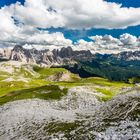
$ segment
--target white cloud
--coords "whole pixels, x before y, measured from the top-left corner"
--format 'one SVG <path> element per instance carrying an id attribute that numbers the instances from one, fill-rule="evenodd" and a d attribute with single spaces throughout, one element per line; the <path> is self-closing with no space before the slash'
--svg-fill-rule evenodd
<path id="1" fill-rule="evenodd" d="M 12 20 L 11 15 L 7 12 L 5 12 L 5 11 L 1 9 L 0 12 L 0 21 L 1 19 L 0 24 L 0 31 L 3 32 L 11 33 L 15 30 L 16 26 L 14 25 L 14 21 Z"/>
<path id="2" fill-rule="evenodd" d="M 116 3 L 113 3 L 102 0 L 58 0 L 45 0 L 25 0 L 25 2 L 24 6 L 19 3 L 13 4 L 11 6 L 5 7 L 5 11 L 10 12 L 17 19 L 24 24 L 29 26 L 46 28 L 53 27 L 61 27 L 77 29 L 86 28 L 109 28 L 107 29 L 116 28 L 125 28 L 129 26 L 133 26 L 138 25 L 140 24 L 140 8 L 131 8 L 121 7 L 121 5 Z"/>
<path id="3" fill-rule="evenodd" d="M 36 33 L 32 36 L 27 39 L 27 42 L 34 44 L 46 45 L 50 45 L 63 46 L 61 47 L 65 46 L 68 46 L 72 44 L 72 41 L 68 39 L 65 39 L 65 38 L 62 33 L 58 32 L 50 34 L 46 31 L 38 31 L 38 33 Z"/>
<path id="4" fill-rule="evenodd" d="M 100 53 L 118 53 L 124 51 L 133 51 L 140 50 L 140 38 L 138 38 L 135 36 L 128 34 L 124 34 L 122 35 L 121 35 L 119 39 L 112 37 L 111 35 L 99 36 L 98 35 L 89 37 L 89 38 L 93 40 L 90 42 L 88 42 L 84 40 L 79 40 L 75 45 L 73 48 L 76 50 L 80 50 L 82 49 L 87 50 L 91 50 L 94 54 L 95 52 Z"/>
<path id="5" fill-rule="evenodd" d="M 58 32 L 50 34 L 48 31 L 41 31 L 36 28 L 37 27 L 42 27 L 41 23 L 42 24 L 47 23 L 43 26 L 45 27 L 49 25 L 47 24 L 53 24 L 51 23 L 50 23 L 50 19 L 47 18 L 44 12 L 43 6 L 42 9 L 40 4 L 40 7 L 42 11 L 43 12 L 38 11 L 36 6 L 39 6 L 36 0 L 34 4 L 35 5 L 29 5 L 28 1 L 27 1 L 24 6 L 19 3 L 13 4 L 9 6 L 6 6 L 0 9 L 0 21 L 1 19 L 0 26 L 0 43 L 2 47 L 3 43 L 5 47 L 7 43 L 9 47 L 10 42 L 12 46 L 16 43 L 19 44 L 37 44 L 45 46 L 49 45 L 60 46 L 58 47 L 68 46 L 72 44 L 72 41 L 68 39 L 65 38 L 63 34 Z M 51 18 L 54 16 L 51 14 L 50 17 Z M 39 20 L 40 25 L 37 23 Z M 36 27 L 34 24 L 35 22 L 36 24 Z M 57 23 L 57 19 L 55 19 L 56 21 Z M 49 12 L 46 13 L 48 13 L 50 14 Z"/>
<path id="6" fill-rule="evenodd" d="M 136 45 L 137 43 L 137 37 L 136 36 L 132 36 L 132 35 L 126 33 L 126 34 L 121 35 L 120 37 L 120 41 L 125 45 Z"/>
<path id="7" fill-rule="evenodd" d="M 74 50 L 89 50 L 94 53 L 95 53 L 95 44 L 92 42 L 88 42 L 82 39 L 81 39 L 76 42 L 75 43 L 72 47 Z"/>
<path id="8" fill-rule="evenodd" d="M 106 45 L 112 44 L 116 45 L 114 44 L 121 45 L 122 44 L 120 40 L 111 36 L 112 35 L 99 36 L 98 35 L 89 37 L 91 39 L 97 43 L 95 44 L 98 44 L 101 45 L 99 44 Z"/>
<path id="9" fill-rule="evenodd" d="M 68 46 L 72 44 L 72 41 L 68 39 L 65 38 L 62 33 L 58 32 L 54 33 L 51 34 L 46 31 L 36 31 L 32 34 L 23 34 L 20 32 L 17 34 L 11 35 L 1 41 L 6 42 L 8 42 L 20 44 L 31 44 L 44 45 L 42 46 L 49 45 L 54 45 L 59 47 L 63 47 Z"/>

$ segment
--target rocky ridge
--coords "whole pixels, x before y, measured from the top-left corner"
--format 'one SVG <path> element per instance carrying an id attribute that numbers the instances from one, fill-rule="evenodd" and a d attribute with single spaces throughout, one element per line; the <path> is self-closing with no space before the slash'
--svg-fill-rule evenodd
<path id="1" fill-rule="evenodd" d="M 139 61 L 140 59 L 140 51 L 133 51 L 135 52 L 130 51 L 128 52 L 122 52 L 116 55 L 118 59 L 130 61 L 137 60 Z"/>
<path id="2" fill-rule="evenodd" d="M 30 49 L 26 49 L 19 45 L 16 45 L 13 49 L 11 48 L 0 48 L 0 60 L 11 60 L 18 61 L 26 63 L 35 64 L 37 64 L 41 66 L 59 66 L 67 64 L 72 64 L 77 62 L 78 61 L 91 61 L 94 59 L 102 58 L 103 59 L 115 59 L 127 61 L 139 61 L 140 59 L 140 51 L 136 51 L 132 52 L 132 51 L 127 52 L 123 52 L 116 54 L 93 54 L 88 50 L 81 50 L 77 51 L 72 49 L 72 47 L 68 47 L 59 49 L 48 50 L 50 49 L 42 50 L 38 50 L 34 48 Z"/>
<path id="3" fill-rule="evenodd" d="M 12 49 L 5 48 L 1 48 L 0 53 L 0 58 L 3 59 L 18 61 L 26 63 L 37 64 L 39 64 L 41 66 L 49 66 L 53 65 L 57 66 L 58 65 L 62 65 L 71 63 L 75 63 L 75 61 L 81 60 L 81 58 L 86 61 L 87 60 L 91 60 L 93 56 L 91 52 L 89 51 L 73 51 L 71 47 L 63 48 L 59 50 L 60 49 L 55 49 L 51 51 L 52 50 L 45 49 L 47 50 L 39 50 L 32 48 L 34 49 L 26 49 L 19 45 L 17 45 Z"/>

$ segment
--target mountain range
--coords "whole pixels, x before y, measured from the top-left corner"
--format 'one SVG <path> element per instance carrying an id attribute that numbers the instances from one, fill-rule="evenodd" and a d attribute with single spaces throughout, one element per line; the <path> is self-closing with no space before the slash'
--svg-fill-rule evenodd
<path id="1" fill-rule="evenodd" d="M 19 45 L 17 45 L 13 48 L 0 48 L 0 57 L 1 61 L 3 59 L 19 61 L 27 63 L 43 64 L 47 66 L 50 65 L 56 64 L 60 64 L 61 65 L 66 60 L 73 61 L 71 60 L 80 61 L 90 61 L 95 58 L 99 58 L 106 59 L 113 58 L 118 60 L 131 61 L 139 61 L 140 59 L 140 51 L 129 51 L 123 52 L 116 54 L 102 54 L 90 52 L 90 50 L 81 50 L 77 51 L 72 49 L 72 47 L 64 47 L 60 49 L 55 49 L 51 50 L 47 49 L 43 50 L 38 50 L 34 48 L 30 49 L 26 49 L 23 47 Z"/>
<path id="2" fill-rule="evenodd" d="M 30 49 L 26 49 L 19 45 L 16 45 L 13 49 L 9 48 L 2 48 L 0 51 L 0 56 L 1 60 L 4 59 L 18 61 L 28 63 L 37 64 L 41 66 L 44 65 L 44 66 L 61 65 L 68 63 L 72 63 L 74 61 L 80 61 L 81 59 L 86 61 L 87 60 L 91 60 L 93 56 L 91 52 L 89 51 L 73 51 L 71 47 L 63 48 L 59 50 L 57 49 L 55 49 L 51 51 L 48 49 L 44 50 Z"/>
<path id="3" fill-rule="evenodd" d="M 136 51 L 132 52 L 132 51 L 117 53 L 119 54 L 106 54 L 92 53 L 88 50 L 81 50 L 77 51 L 72 49 L 72 47 L 66 47 L 59 49 L 55 49 L 51 50 L 47 49 L 43 50 L 38 50 L 34 48 L 32 49 L 26 49 L 19 45 L 17 45 L 13 48 L 1 48 L 0 51 L 0 57 L 1 61 L 10 60 L 12 60 L 22 62 L 26 64 L 32 64 L 36 65 L 36 64 L 42 67 L 61 67 L 65 68 L 74 73 L 78 74 L 82 77 L 88 77 L 97 76 L 109 79 L 109 80 L 122 81 L 129 82 L 127 81 L 131 78 L 135 78 L 140 77 L 140 51 Z"/>

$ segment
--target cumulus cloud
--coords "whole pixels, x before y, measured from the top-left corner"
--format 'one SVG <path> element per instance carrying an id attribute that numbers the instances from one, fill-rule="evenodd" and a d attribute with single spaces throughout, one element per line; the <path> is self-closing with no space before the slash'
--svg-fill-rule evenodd
<path id="1" fill-rule="evenodd" d="M 126 33 L 126 34 L 121 35 L 120 37 L 120 41 L 125 45 L 137 45 L 138 41 L 136 40 L 138 40 L 136 36 L 132 36 L 132 35 Z"/>
<path id="2" fill-rule="evenodd" d="M 63 47 L 70 46 L 72 43 L 72 41 L 68 39 L 66 39 L 62 33 L 58 32 L 50 34 L 48 31 L 41 31 L 37 30 L 33 32 L 34 31 L 30 31 L 30 33 L 28 34 L 22 32 L 25 32 L 21 29 L 17 34 L 10 35 L 5 36 L 1 42 L 5 42 L 6 45 L 6 43 L 11 44 L 9 43 L 17 44 L 26 45 L 24 44 L 36 45 L 49 46 L 54 45 L 56 47 Z"/>
<path id="3" fill-rule="evenodd" d="M 108 45 L 112 44 L 116 45 L 114 44 L 121 45 L 122 43 L 119 39 L 115 38 L 110 35 L 100 36 L 97 35 L 95 36 L 88 37 L 91 39 L 97 43 L 95 44 L 99 44 L 100 46 L 100 44 L 104 45 Z"/>
<path id="4" fill-rule="evenodd" d="M 127 8 L 123 7 L 119 4 L 103 1 L 105 0 L 69 0 L 58 0 L 46 0 L 26 0 L 24 6 L 21 5 L 17 3 L 18 4 L 13 5 L 16 15 L 15 13 L 16 18 L 17 18 L 24 23 L 30 25 L 37 27 L 37 26 L 45 28 L 53 27 L 57 27 L 76 28 L 110 28 L 125 28 L 129 26 L 139 25 L 140 23 L 140 8 Z"/>
<path id="5" fill-rule="evenodd" d="M 26 44 L 43 45 L 47 46 L 48 45 L 60 46 L 62 47 L 71 45 L 72 43 L 72 41 L 68 39 L 65 38 L 63 34 L 58 32 L 54 33 L 49 33 L 48 31 L 42 30 L 42 31 L 36 28 L 37 27 L 42 27 L 41 23 L 46 25 L 43 27 L 47 27 L 49 25 L 47 24 L 52 24 L 50 21 L 50 20 L 43 11 L 44 11 L 43 7 L 42 9 L 38 2 L 36 0 L 34 4 L 32 3 L 28 3 L 28 1 L 26 1 L 24 6 L 22 5 L 18 2 L 9 6 L 6 6 L 0 9 L 0 20 L 1 18 L 0 27 L 0 46 L 10 46 L 10 43 L 12 47 L 13 46 L 16 44 L 22 44 L 22 45 Z M 48 12 L 46 12 L 50 14 L 50 18 L 53 18 L 53 14 Z M 41 8 L 40 10 L 42 11 L 42 12 L 38 11 L 39 8 Z M 56 17 L 56 23 L 58 18 L 56 14 L 57 19 Z M 38 22 L 39 20 L 40 24 L 36 23 L 36 22 Z M 35 25 L 34 25 L 35 23 L 37 24 Z"/>
<path id="6" fill-rule="evenodd" d="M 0 31 L 2 32 L 6 32 L 10 33 L 15 30 L 15 26 L 16 27 L 14 24 L 12 19 L 11 18 L 9 13 L 6 13 L 2 10 L 0 10 L 0 20 L 1 18 L 0 27 Z"/>
<path id="7" fill-rule="evenodd" d="M 79 49 L 87 50 L 87 49 L 93 52 L 94 53 L 109 53 L 107 54 L 114 53 L 118 53 L 124 51 L 133 51 L 140 50 L 140 37 L 137 38 L 137 37 L 126 33 L 126 34 L 121 35 L 119 38 L 115 38 L 110 35 L 98 36 L 99 35 L 88 37 L 93 41 L 89 42 L 88 42 L 84 40 L 79 40 L 75 45 L 73 48 L 76 50 L 81 50 Z"/>
<path id="8" fill-rule="evenodd" d="M 133 26 L 138 25 L 140 24 L 140 8 L 131 8 L 121 7 L 121 5 L 116 3 L 109 2 L 102 0 L 58 0 L 46 0 L 25 0 L 25 1 L 24 5 L 21 5 L 18 1 L 17 3 L 10 6 L 5 7 L 5 11 L 10 13 L 18 20 L 26 25 L 36 27 L 48 28 L 53 27 L 61 27 L 77 29 L 86 28 L 110 28 L 108 29 L 115 28 L 125 28 L 129 26 Z"/>

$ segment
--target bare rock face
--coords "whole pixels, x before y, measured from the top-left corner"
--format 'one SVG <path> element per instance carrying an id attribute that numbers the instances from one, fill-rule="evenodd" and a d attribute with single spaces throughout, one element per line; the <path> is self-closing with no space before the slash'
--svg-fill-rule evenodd
<path id="1" fill-rule="evenodd" d="M 134 60 L 138 60 L 139 62 L 140 58 L 140 51 L 133 51 L 135 52 L 130 51 L 128 52 L 122 52 L 116 55 L 117 58 L 123 60 L 129 61 Z"/>
<path id="2" fill-rule="evenodd" d="M 11 55 L 10 59 L 13 60 L 27 63 L 35 63 L 35 61 L 33 57 L 32 56 L 29 51 L 25 51 L 27 50 L 18 45 L 17 44 L 11 52 Z"/>
<path id="3" fill-rule="evenodd" d="M 88 50 L 89 51 L 84 50 L 78 51 L 73 51 L 71 47 L 66 47 L 68 48 L 62 48 L 58 53 L 59 57 L 64 58 L 70 58 L 76 60 L 82 60 L 80 59 L 85 60 L 89 60 L 90 61 L 93 57 L 92 53 Z"/>
<path id="4" fill-rule="evenodd" d="M 10 59 L 12 48 L 0 48 L 0 59 L 8 59 L 6 60 Z"/>
<path id="5" fill-rule="evenodd" d="M 93 56 L 90 51 L 73 51 L 71 47 L 63 48 L 59 50 L 55 49 L 51 51 L 49 50 L 39 50 L 32 48 L 34 49 L 26 49 L 19 45 L 17 45 L 12 49 L 4 48 L 0 49 L 0 57 L 3 58 L 7 58 L 7 59 L 21 62 L 33 64 L 37 64 L 41 66 L 56 66 L 68 64 L 74 63 L 75 61 L 84 60 L 91 60 Z"/>
<path id="6" fill-rule="evenodd" d="M 11 54 L 11 58 L 9 59 L 22 62 L 31 63 L 40 64 L 40 65 L 44 63 L 45 65 L 49 65 L 54 62 L 56 62 L 53 57 L 53 55 L 51 51 L 47 50 L 37 50 L 33 48 L 34 49 L 26 49 L 21 46 L 17 45 L 16 45 L 12 51 Z"/>
<path id="7" fill-rule="evenodd" d="M 51 82 L 56 81 L 54 82 L 63 81 L 72 81 L 73 80 L 71 74 L 72 73 L 66 72 L 60 72 L 54 75 L 49 76 L 47 79 L 49 81 L 53 81 Z"/>
<path id="8" fill-rule="evenodd" d="M 122 52 L 118 54 L 112 55 L 103 55 L 99 54 L 93 55 L 88 49 L 87 51 L 85 50 L 76 51 L 71 48 L 73 47 L 65 47 L 60 49 L 48 50 L 50 49 L 42 50 L 38 50 L 34 48 L 32 49 L 26 49 L 19 45 L 16 45 L 13 49 L 11 48 L 0 48 L 0 59 L 12 60 L 21 62 L 33 64 L 37 64 L 41 66 L 58 66 L 62 65 L 75 63 L 78 61 L 91 61 L 96 58 L 95 57 L 95 56 L 98 58 L 104 58 L 117 59 L 126 61 L 137 60 L 139 61 L 140 59 L 140 51 L 130 52 Z"/>

